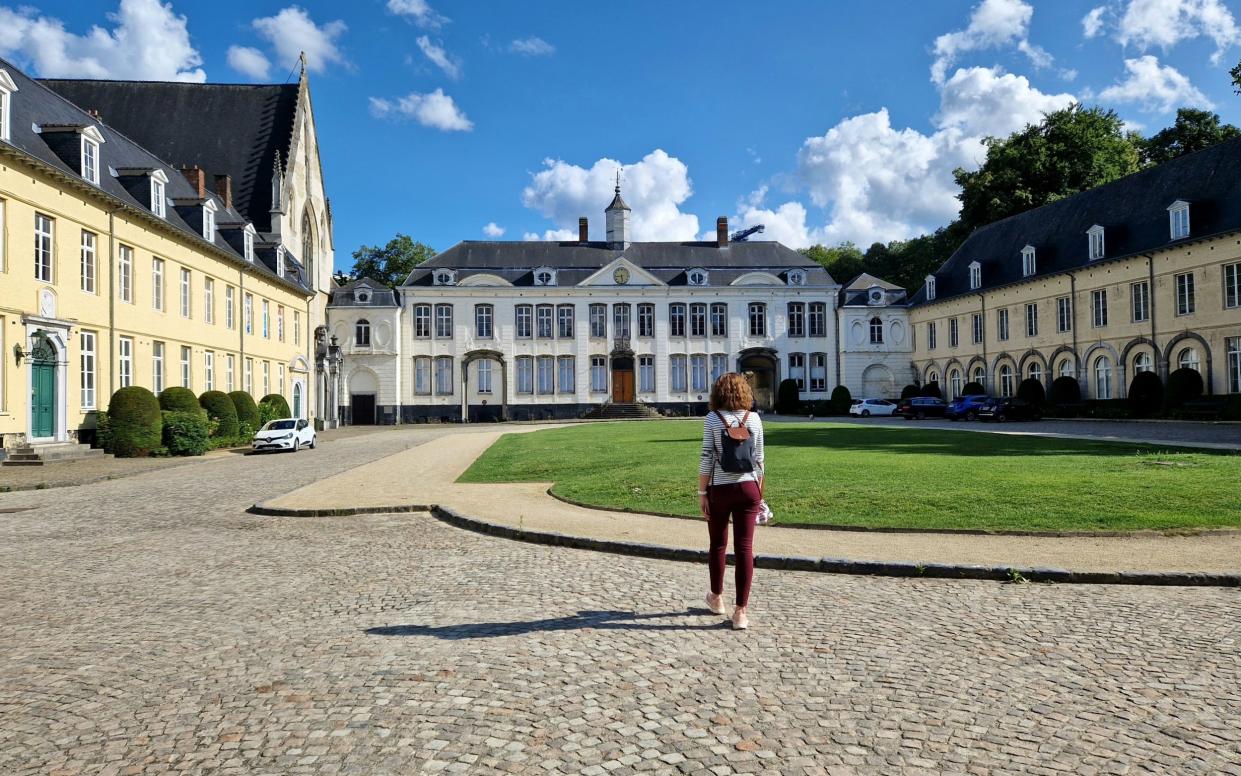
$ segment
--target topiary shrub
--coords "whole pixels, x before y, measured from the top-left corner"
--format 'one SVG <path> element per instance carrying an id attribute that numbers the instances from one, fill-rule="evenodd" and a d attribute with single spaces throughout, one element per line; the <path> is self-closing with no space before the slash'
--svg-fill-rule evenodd
<path id="1" fill-rule="evenodd" d="M 936 398 L 942 398 L 942 393 L 938 382 L 931 382 L 922 387 L 920 395 L 923 397 Z"/>
<path id="2" fill-rule="evenodd" d="M 192 412 L 174 411 L 165 411 L 162 418 L 163 424 L 162 434 L 163 444 L 170 456 L 202 456 L 209 448 L 209 429 L 207 417 L 200 407 Z"/>
<path id="3" fill-rule="evenodd" d="M 1172 372 L 1169 376 L 1165 392 L 1165 401 L 1169 409 L 1177 409 L 1185 403 L 1199 398 L 1203 395 L 1205 387 L 1201 376 L 1198 371 L 1186 367 L 1182 367 Z"/>
<path id="4" fill-rule="evenodd" d="M 978 382 L 971 381 L 965 384 L 962 391 L 962 396 L 986 396 L 986 389 Z"/>
<path id="5" fill-rule="evenodd" d="M 852 397 L 848 388 L 843 385 L 838 385 L 832 392 L 830 402 L 832 414 L 847 415 L 852 401 Z"/>
<path id="6" fill-rule="evenodd" d="M 250 429 L 250 437 L 261 426 L 259 409 L 248 392 L 244 391 L 233 391 L 228 394 L 234 405 L 239 425 L 246 424 Z"/>
<path id="7" fill-rule="evenodd" d="M 784 379 L 779 385 L 777 397 L 777 409 L 782 414 L 792 414 L 796 412 L 800 403 L 800 392 L 798 388 L 797 381 L 793 379 Z"/>
<path id="8" fill-rule="evenodd" d="M 137 386 L 130 386 L 117 390 L 111 398 L 107 412 L 107 438 L 111 447 L 107 450 L 117 457 L 147 457 L 161 446 L 162 418 L 158 400 L 148 389 Z"/>
<path id="9" fill-rule="evenodd" d="M 1046 392 L 1041 380 L 1033 378 L 1027 378 L 1019 384 L 1016 397 L 1032 405 L 1042 407 L 1046 402 Z"/>
<path id="10" fill-rule="evenodd" d="M 199 399 L 199 403 L 209 420 L 216 424 L 211 436 L 218 439 L 235 440 L 238 435 L 238 420 L 236 408 L 231 398 L 226 394 L 220 391 L 207 391 Z"/>
<path id="11" fill-rule="evenodd" d="M 166 412 L 184 412 L 199 413 L 203 411 L 197 398 L 190 389 L 180 387 L 167 387 L 159 395 L 159 402 L 161 409 Z"/>
<path id="12" fill-rule="evenodd" d="M 1158 414 L 1163 407 L 1164 397 L 1164 388 L 1162 382 L 1156 373 L 1151 371 L 1145 371 L 1135 375 L 1129 387 L 1128 396 L 1128 405 L 1130 416 L 1137 418 L 1146 418 Z"/>
<path id="13" fill-rule="evenodd" d="M 1048 401 L 1055 406 L 1060 406 L 1079 403 L 1081 399 L 1080 386 L 1076 378 L 1069 376 L 1060 376 L 1053 381 Z"/>
<path id="14" fill-rule="evenodd" d="M 102 410 L 96 412 L 96 432 L 92 447 L 105 450 L 111 449 L 111 436 L 110 423 L 107 412 Z"/>
<path id="15" fill-rule="evenodd" d="M 921 390 L 918 386 L 911 384 L 907 384 L 902 390 L 900 397 L 902 400 L 917 397 L 921 395 Z"/>
<path id="16" fill-rule="evenodd" d="M 285 399 L 278 394 L 269 394 L 262 398 L 258 404 L 260 416 L 260 423 L 263 424 L 275 419 L 282 419 L 291 417 L 291 412 Z"/>

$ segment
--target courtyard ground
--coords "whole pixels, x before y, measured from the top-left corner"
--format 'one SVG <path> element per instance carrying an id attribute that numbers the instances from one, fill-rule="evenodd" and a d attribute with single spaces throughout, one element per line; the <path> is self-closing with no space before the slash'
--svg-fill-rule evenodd
<path id="1" fill-rule="evenodd" d="M 1034 774 L 1241 774 L 1241 595 L 1236 589 L 1031 585 L 896 579 L 759 571 L 750 632 L 733 633 L 699 606 L 707 574 L 697 566 L 522 544 L 461 532 L 420 514 L 304 519 L 248 516 L 247 505 L 361 466 L 390 479 L 418 479 L 432 462 L 386 457 L 439 438 L 446 430 L 410 429 L 342 439 L 296 455 L 228 458 L 70 489 L 4 494 L 0 530 L 0 774 L 315 774 L 503 773 Z"/>

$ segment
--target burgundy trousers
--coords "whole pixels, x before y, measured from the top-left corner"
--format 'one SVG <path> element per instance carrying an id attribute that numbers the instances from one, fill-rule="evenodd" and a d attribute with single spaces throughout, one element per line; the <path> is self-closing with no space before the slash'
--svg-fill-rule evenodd
<path id="1" fill-rule="evenodd" d="M 736 598 L 736 606 L 747 606 L 753 574 L 753 539 L 761 496 L 759 484 L 750 480 L 739 483 L 712 486 L 709 490 L 709 518 L 708 522 L 710 541 L 709 557 L 710 587 L 712 594 L 722 594 L 728 541 L 728 525 L 731 516 L 733 525 Z"/>

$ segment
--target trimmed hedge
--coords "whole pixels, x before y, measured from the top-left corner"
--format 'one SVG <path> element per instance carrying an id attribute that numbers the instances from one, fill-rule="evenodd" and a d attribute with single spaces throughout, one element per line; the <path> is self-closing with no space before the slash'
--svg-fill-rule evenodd
<path id="1" fill-rule="evenodd" d="M 784 379 L 779 385 L 777 399 L 777 409 L 782 414 L 793 414 L 799 409 L 800 401 L 800 392 L 797 385 L 797 381 L 793 379 Z"/>
<path id="2" fill-rule="evenodd" d="M 1053 381 L 1048 401 L 1053 405 L 1060 406 L 1079 403 L 1081 399 L 1080 386 L 1076 378 L 1069 376 L 1060 376 Z"/>
<path id="3" fill-rule="evenodd" d="M 1157 414 L 1162 410 L 1164 399 L 1164 387 L 1158 375 L 1152 371 L 1147 371 L 1136 374 L 1130 384 L 1128 394 L 1128 405 L 1131 416 L 1135 418 L 1148 418 Z"/>
<path id="4" fill-rule="evenodd" d="M 917 397 L 921 395 L 921 391 L 919 387 L 912 384 L 908 384 L 902 389 L 900 397 L 902 400 Z"/>
<path id="5" fill-rule="evenodd" d="M 203 411 L 197 398 L 190 389 L 180 387 L 167 387 L 158 396 L 161 409 L 166 412 L 182 412 L 199 413 Z"/>
<path id="6" fill-rule="evenodd" d="M 832 392 L 830 400 L 831 409 L 834 414 L 843 415 L 848 414 L 851 405 L 852 399 L 851 393 L 847 387 L 843 385 L 838 385 Z"/>
<path id="7" fill-rule="evenodd" d="M 150 391 L 139 386 L 130 386 L 117 390 L 111 398 L 107 412 L 107 429 L 108 451 L 117 457 L 146 457 L 160 448 L 162 436 L 162 417 L 159 402 Z"/>
<path id="8" fill-rule="evenodd" d="M 209 448 L 209 425 L 205 414 L 200 408 L 191 412 L 175 411 L 164 411 L 162 418 L 163 425 L 162 432 L 163 443 L 169 454 L 175 456 L 202 456 Z"/>
<path id="9" fill-rule="evenodd" d="M 279 412 L 278 418 L 288 418 L 292 417 L 292 412 L 286 400 L 282 395 L 276 393 L 272 393 L 263 397 L 258 404 L 262 405 L 267 404 L 276 408 Z"/>
<path id="10" fill-rule="evenodd" d="M 214 438 L 226 440 L 234 440 L 238 435 L 238 420 L 236 408 L 231 398 L 222 391 L 209 391 L 202 394 L 199 398 L 199 403 L 210 421 L 216 425 L 210 436 Z"/>
<path id="11" fill-rule="evenodd" d="M 234 405 L 239 425 L 246 424 L 250 430 L 250 437 L 261 426 L 259 409 L 250 394 L 245 391 L 237 390 L 228 394 Z"/>
<path id="12" fill-rule="evenodd" d="M 1042 407 L 1046 402 L 1046 392 L 1041 380 L 1033 378 L 1027 378 L 1020 383 L 1017 393 L 1018 398 L 1032 405 Z"/>
<path id="13" fill-rule="evenodd" d="M 986 396 L 986 390 L 980 383 L 971 381 L 965 384 L 962 391 L 962 396 Z"/>
<path id="14" fill-rule="evenodd" d="M 922 387 L 920 395 L 923 397 L 936 398 L 942 398 L 942 392 L 938 382 L 931 382 Z"/>
<path id="15" fill-rule="evenodd" d="M 1193 369 L 1182 367 L 1172 372 L 1169 376 L 1165 393 L 1165 399 L 1168 409 L 1174 409 L 1178 408 L 1186 402 L 1200 398 L 1203 394 L 1205 388 L 1203 380 L 1199 372 Z"/>

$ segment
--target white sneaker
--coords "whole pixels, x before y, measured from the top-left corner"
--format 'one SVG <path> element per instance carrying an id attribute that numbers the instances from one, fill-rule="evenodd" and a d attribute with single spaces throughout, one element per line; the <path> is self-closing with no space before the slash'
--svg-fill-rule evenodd
<path id="1" fill-rule="evenodd" d="M 707 608 L 712 614 L 723 615 L 725 611 L 722 602 L 722 596 L 710 593 L 708 593 L 705 600 Z"/>
<path id="2" fill-rule="evenodd" d="M 745 607 L 736 607 L 732 617 L 732 626 L 734 630 L 743 630 L 748 629 L 748 619 L 747 612 Z"/>

